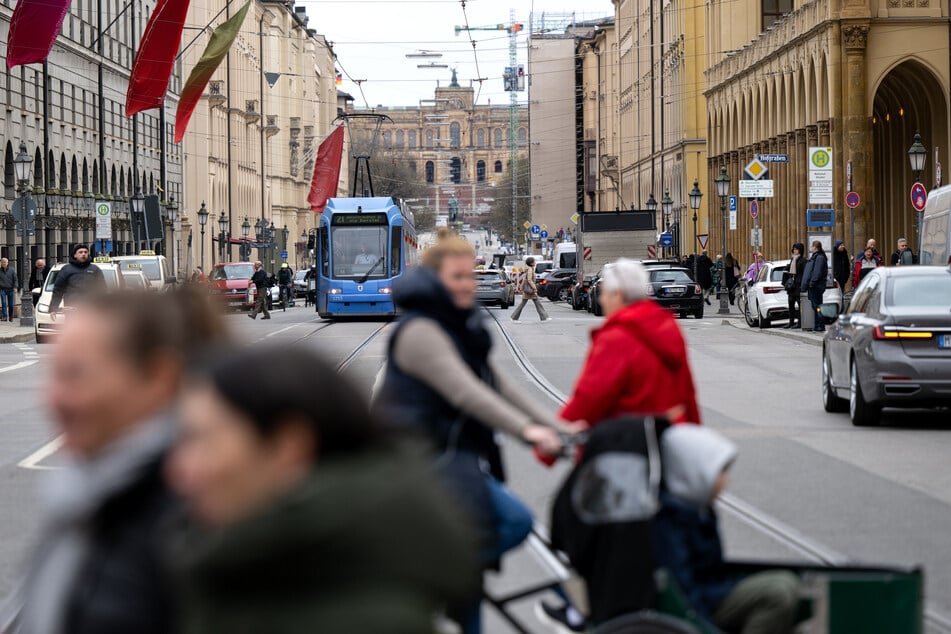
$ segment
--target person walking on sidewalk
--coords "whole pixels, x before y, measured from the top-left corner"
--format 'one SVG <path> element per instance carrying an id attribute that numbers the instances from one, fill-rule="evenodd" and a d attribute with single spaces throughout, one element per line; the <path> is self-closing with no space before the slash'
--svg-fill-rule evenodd
<path id="1" fill-rule="evenodd" d="M 837 240 L 834 247 L 832 257 L 833 278 L 837 282 L 844 301 L 846 287 L 852 271 L 850 256 L 843 241 Z"/>
<path id="2" fill-rule="evenodd" d="M 736 288 L 741 274 L 741 270 L 738 262 L 731 253 L 727 253 L 724 259 L 724 271 L 726 286 L 729 296 L 729 302 L 731 306 L 735 303 Z"/>
<path id="3" fill-rule="evenodd" d="M 801 243 L 792 244 L 789 272 L 784 273 L 784 287 L 787 293 L 788 313 L 789 317 L 788 322 L 784 329 L 796 329 L 801 328 L 801 313 L 800 291 L 805 264 L 805 260 L 803 254 L 805 246 Z"/>
<path id="4" fill-rule="evenodd" d="M 545 322 L 551 319 L 540 302 L 538 297 L 536 276 L 535 269 L 535 261 L 533 257 L 529 257 L 525 260 L 526 268 L 526 274 L 523 283 L 522 300 L 512 316 L 512 321 L 518 321 L 524 308 L 528 301 L 533 301 L 541 321 Z"/>
<path id="5" fill-rule="evenodd" d="M 714 265 L 705 249 L 700 256 L 696 259 L 696 281 L 701 287 L 705 303 L 711 305 L 709 298 L 709 292 L 713 285 L 713 274 L 712 270 Z"/>
<path id="6" fill-rule="evenodd" d="M 15 292 L 19 287 L 19 280 L 15 269 L 11 268 L 7 258 L 0 259 L 0 305 L 2 305 L 2 321 L 13 321 Z"/>
<path id="7" fill-rule="evenodd" d="M 254 307 L 248 316 L 254 320 L 259 312 L 263 313 L 262 320 L 271 319 L 267 306 L 267 296 L 269 292 L 268 284 L 269 284 L 268 276 L 264 269 L 261 261 L 256 261 L 253 266 L 254 272 L 250 281 L 255 287 L 256 291 Z"/>

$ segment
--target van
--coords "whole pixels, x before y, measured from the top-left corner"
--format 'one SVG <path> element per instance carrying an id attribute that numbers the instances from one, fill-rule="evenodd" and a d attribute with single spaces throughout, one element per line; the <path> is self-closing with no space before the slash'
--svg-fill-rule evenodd
<path id="1" fill-rule="evenodd" d="M 920 245 L 920 264 L 925 265 L 951 265 L 951 185 L 932 190 L 929 195 L 923 215 Z"/>
<path id="2" fill-rule="evenodd" d="M 113 257 L 112 261 L 118 265 L 121 271 L 141 271 L 149 281 L 153 290 L 164 292 L 172 289 L 177 281 L 171 271 L 166 257 L 162 255 L 156 255 L 154 251 L 140 251 L 138 255 L 121 256 Z"/>
<path id="3" fill-rule="evenodd" d="M 569 241 L 560 243 L 555 245 L 553 259 L 555 269 L 573 269 L 577 268 L 577 244 Z"/>

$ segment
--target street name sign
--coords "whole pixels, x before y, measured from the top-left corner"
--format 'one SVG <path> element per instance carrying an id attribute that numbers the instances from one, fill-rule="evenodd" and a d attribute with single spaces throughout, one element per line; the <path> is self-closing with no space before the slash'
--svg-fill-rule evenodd
<path id="1" fill-rule="evenodd" d="M 743 198 L 770 198 L 774 197 L 774 180 L 739 180 L 739 196 Z"/>
<path id="2" fill-rule="evenodd" d="M 757 154 L 756 159 L 764 163 L 789 163 L 789 154 Z"/>

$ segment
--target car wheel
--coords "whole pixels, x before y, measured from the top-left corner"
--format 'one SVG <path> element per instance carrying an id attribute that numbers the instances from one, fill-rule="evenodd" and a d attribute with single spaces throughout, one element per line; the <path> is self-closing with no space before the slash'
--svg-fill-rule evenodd
<path id="1" fill-rule="evenodd" d="M 758 323 L 758 319 L 754 319 L 750 311 L 750 306 L 749 302 L 746 302 L 744 310 L 744 317 L 746 322 L 749 327 L 756 327 Z"/>
<path id="2" fill-rule="evenodd" d="M 762 316 L 758 302 L 756 306 L 756 311 L 758 318 L 759 327 L 763 329 L 769 328 L 771 325 L 771 321 L 768 317 Z"/>
<path id="3" fill-rule="evenodd" d="M 502 301 L 500 304 L 500 309 L 503 310 L 507 310 L 509 307 L 509 305 L 507 301 Z"/>
<path id="4" fill-rule="evenodd" d="M 881 412 L 881 407 L 867 402 L 862 392 L 859 380 L 856 363 L 853 358 L 850 368 L 850 388 L 849 411 L 851 420 L 853 425 L 861 427 L 878 425 Z"/>
<path id="5" fill-rule="evenodd" d="M 568 289 L 564 287 L 558 290 L 557 300 L 561 302 L 566 302 L 568 299 Z"/>
<path id="6" fill-rule="evenodd" d="M 603 312 L 601 307 L 599 301 L 596 300 L 592 302 L 592 313 L 598 317 L 602 316 Z"/>
<path id="7" fill-rule="evenodd" d="M 835 413 L 846 412 L 849 408 L 849 402 L 842 398 L 838 397 L 832 384 L 831 361 L 824 349 L 823 353 L 822 372 L 822 399 L 824 408 L 826 412 Z"/>
<path id="8" fill-rule="evenodd" d="M 703 304 L 699 307 L 694 314 L 695 318 L 698 319 L 702 319 L 704 314 Z"/>

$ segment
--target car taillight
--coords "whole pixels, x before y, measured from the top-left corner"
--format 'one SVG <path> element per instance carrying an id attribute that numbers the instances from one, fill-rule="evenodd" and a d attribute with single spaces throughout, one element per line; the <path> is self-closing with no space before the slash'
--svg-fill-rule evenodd
<path id="1" fill-rule="evenodd" d="M 700 285 L 699 284 L 695 284 L 694 292 L 696 295 L 700 295 L 702 294 L 702 290 Z"/>
<path id="2" fill-rule="evenodd" d="M 501 289 L 506 287 L 506 282 L 502 281 L 500 284 Z"/>
<path id="3" fill-rule="evenodd" d="M 656 294 L 655 287 L 654 289 L 653 285 L 648 285 L 647 288 L 647 295 L 650 296 L 655 296 Z"/>
<path id="4" fill-rule="evenodd" d="M 909 330 L 903 330 L 884 327 L 880 325 L 874 328 L 873 333 L 873 340 L 917 339 L 930 339 L 934 336 L 932 332 L 927 331 Z"/>
<path id="5" fill-rule="evenodd" d="M 545 285 L 549 282 L 548 281 L 547 279 L 542 279 L 537 282 L 539 286 L 540 285 Z"/>
<path id="6" fill-rule="evenodd" d="M 781 287 L 768 287 L 764 286 L 763 289 L 764 294 L 773 294 L 782 292 L 785 290 Z"/>

